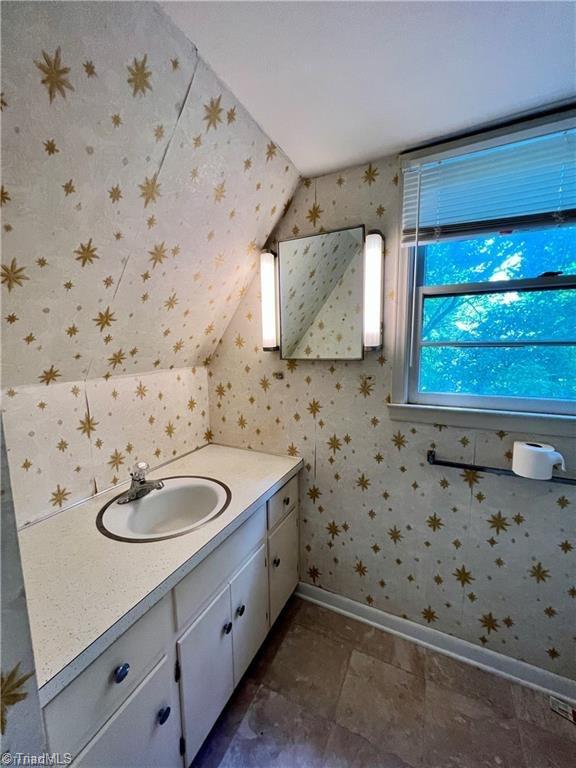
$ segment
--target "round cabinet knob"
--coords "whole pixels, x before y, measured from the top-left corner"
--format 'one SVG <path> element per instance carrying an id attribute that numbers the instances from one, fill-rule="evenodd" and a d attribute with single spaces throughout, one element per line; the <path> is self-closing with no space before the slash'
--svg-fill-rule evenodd
<path id="1" fill-rule="evenodd" d="M 273 566 L 276 568 L 278 568 L 280 564 L 281 561 L 279 557 L 275 557 L 273 561 Z"/>
<path id="2" fill-rule="evenodd" d="M 286 497 L 283 499 L 283 503 L 286 507 L 287 506 L 290 504 L 290 497 Z"/>
<path id="3" fill-rule="evenodd" d="M 124 681 L 128 674 L 131 666 L 127 662 L 120 665 L 114 670 L 113 675 L 114 682 L 118 684 Z"/>
<path id="4" fill-rule="evenodd" d="M 228 635 L 231 632 L 233 624 L 230 622 L 224 625 L 223 630 L 224 634 Z"/>
<path id="5" fill-rule="evenodd" d="M 243 616 L 245 612 L 246 607 L 243 603 L 242 605 L 238 607 L 236 612 L 239 617 Z"/>
<path id="6" fill-rule="evenodd" d="M 159 725 L 164 725 L 168 719 L 170 715 L 171 711 L 171 706 L 167 706 L 160 709 L 157 716 L 157 721 Z"/>

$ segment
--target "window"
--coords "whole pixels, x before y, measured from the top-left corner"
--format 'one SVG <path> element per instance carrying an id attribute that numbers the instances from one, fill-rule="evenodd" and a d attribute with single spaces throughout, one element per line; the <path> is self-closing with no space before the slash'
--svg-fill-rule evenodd
<path id="1" fill-rule="evenodd" d="M 522 136 L 514 135 L 430 156 L 407 160 L 404 170 L 403 243 L 412 273 L 408 312 L 405 401 L 414 404 L 575 415 L 576 403 L 576 121 L 571 120 L 558 127 L 543 126 Z"/>

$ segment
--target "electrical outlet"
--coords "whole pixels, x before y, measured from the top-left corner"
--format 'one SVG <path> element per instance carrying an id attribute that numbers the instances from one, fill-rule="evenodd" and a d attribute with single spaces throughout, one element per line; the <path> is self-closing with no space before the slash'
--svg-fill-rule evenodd
<path id="1" fill-rule="evenodd" d="M 550 707 L 555 713 L 563 717 L 576 725 L 576 707 L 566 702 L 551 696 L 550 699 Z"/>

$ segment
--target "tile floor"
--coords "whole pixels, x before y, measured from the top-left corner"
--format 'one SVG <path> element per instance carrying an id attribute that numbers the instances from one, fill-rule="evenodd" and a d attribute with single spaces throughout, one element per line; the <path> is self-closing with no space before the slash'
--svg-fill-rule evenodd
<path id="1" fill-rule="evenodd" d="M 576 726 L 549 711 L 546 696 L 455 660 L 293 597 L 272 630 L 266 642 L 193 763 L 195 768 L 576 768 Z"/>

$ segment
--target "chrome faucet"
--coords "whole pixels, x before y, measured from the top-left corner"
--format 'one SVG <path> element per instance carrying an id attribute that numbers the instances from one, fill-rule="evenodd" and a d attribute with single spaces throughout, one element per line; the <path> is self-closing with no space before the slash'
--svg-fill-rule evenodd
<path id="1" fill-rule="evenodd" d="M 136 464 L 130 474 L 132 480 L 130 489 L 120 495 L 116 502 L 119 504 L 124 504 L 135 500 L 147 495 L 152 491 L 162 489 L 165 484 L 161 481 L 146 481 L 146 473 L 149 469 L 148 462 L 142 461 Z"/>

